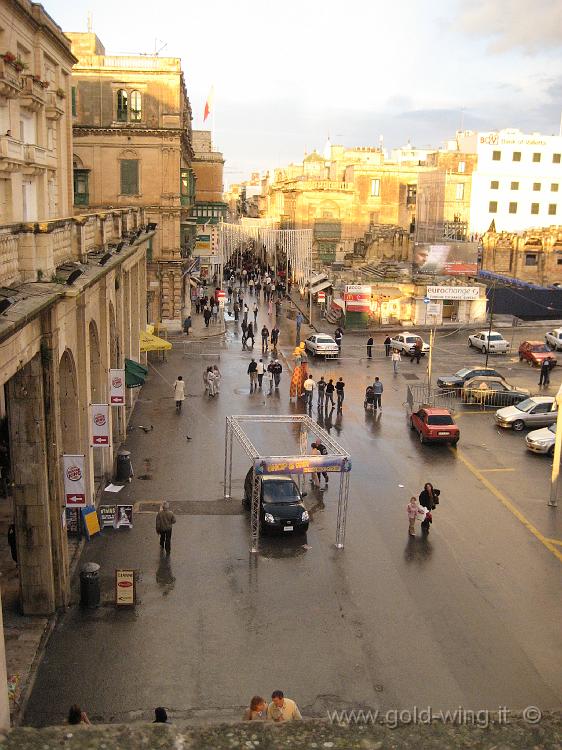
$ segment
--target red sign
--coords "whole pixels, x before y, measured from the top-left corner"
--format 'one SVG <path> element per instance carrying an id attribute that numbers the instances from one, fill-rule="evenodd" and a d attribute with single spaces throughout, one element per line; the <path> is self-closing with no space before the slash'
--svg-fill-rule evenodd
<path id="1" fill-rule="evenodd" d="M 344 298 L 347 312 L 370 312 L 371 289 L 370 285 L 349 284 L 345 288 Z"/>
<path id="2" fill-rule="evenodd" d="M 318 302 L 325 302 L 326 297 L 324 291 L 320 291 L 317 296 Z"/>

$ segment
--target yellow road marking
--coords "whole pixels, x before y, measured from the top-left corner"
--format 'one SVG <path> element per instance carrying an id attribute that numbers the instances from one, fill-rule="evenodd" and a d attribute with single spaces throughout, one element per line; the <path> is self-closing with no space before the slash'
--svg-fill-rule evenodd
<path id="1" fill-rule="evenodd" d="M 504 507 L 510 511 L 533 536 L 562 563 L 562 552 L 555 547 L 557 543 L 547 538 L 516 508 L 511 501 L 488 480 L 469 460 L 464 457 L 459 449 L 454 449 L 450 448 L 451 453 L 456 456 L 477 479 L 501 502 Z"/>
<path id="2" fill-rule="evenodd" d="M 517 470 L 514 468 L 490 468 L 488 469 L 482 469 L 479 471 L 488 473 L 493 472 L 512 472 Z"/>
<path id="3" fill-rule="evenodd" d="M 546 540 L 553 544 L 557 545 L 561 545 L 562 547 L 562 540 L 550 539 Z"/>

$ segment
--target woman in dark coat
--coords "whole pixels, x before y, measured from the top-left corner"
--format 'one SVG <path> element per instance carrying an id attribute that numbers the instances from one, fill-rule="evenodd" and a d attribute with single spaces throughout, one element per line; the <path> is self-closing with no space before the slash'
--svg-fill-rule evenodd
<path id="1" fill-rule="evenodd" d="M 434 488 L 431 483 L 426 483 L 423 490 L 419 495 L 419 504 L 427 509 L 431 513 L 439 503 L 440 490 Z M 421 524 L 422 531 L 427 534 L 429 533 L 431 520 L 427 517 Z"/>

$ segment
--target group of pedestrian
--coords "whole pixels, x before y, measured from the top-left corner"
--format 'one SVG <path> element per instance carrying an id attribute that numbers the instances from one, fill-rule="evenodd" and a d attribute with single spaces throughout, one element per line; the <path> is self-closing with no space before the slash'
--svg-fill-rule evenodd
<path id="1" fill-rule="evenodd" d="M 253 357 L 247 367 L 247 372 L 250 382 L 250 394 L 263 387 L 264 377 L 269 385 L 269 394 L 274 390 L 279 388 L 281 376 L 283 369 L 282 365 L 277 358 L 270 361 L 266 366 L 262 357 L 257 362 Z"/>
<path id="2" fill-rule="evenodd" d="M 334 383 L 334 379 L 331 378 L 326 382 L 324 375 L 316 382 L 313 377 L 311 372 L 308 372 L 306 378 L 303 383 L 303 390 L 300 396 L 304 398 L 305 406 L 312 411 L 314 391 L 317 390 L 317 411 L 328 410 L 329 404 L 332 409 L 337 405 L 337 411 L 342 412 L 345 395 L 345 383 L 342 376 Z M 336 398 L 334 402 L 334 394 Z"/>
<path id="3" fill-rule="evenodd" d="M 209 397 L 214 397 L 220 393 L 220 384 L 222 376 L 217 364 L 207 367 L 203 374 L 203 379 L 205 391 Z"/>
<path id="4" fill-rule="evenodd" d="M 440 490 L 436 488 L 430 483 L 426 483 L 418 498 L 412 496 L 407 506 L 407 512 L 409 523 L 408 531 L 410 536 L 415 536 L 415 526 L 416 520 L 420 520 L 423 535 L 428 535 L 433 521 L 433 512 L 439 503 Z"/>
<path id="5" fill-rule="evenodd" d="M 302 716 L 298 707 L 295 701 L 285 697 L 283 691 L 279 690 L 274 690 L 271 696 L 271 701 L 268 705 L 265 699 L 257 694 L 251 699 L 249 708 L 245 710 L 243 717 L 244 721 L 272 721 L 278 723 L 290 721 L 298 721 L 302 720 Z"/>

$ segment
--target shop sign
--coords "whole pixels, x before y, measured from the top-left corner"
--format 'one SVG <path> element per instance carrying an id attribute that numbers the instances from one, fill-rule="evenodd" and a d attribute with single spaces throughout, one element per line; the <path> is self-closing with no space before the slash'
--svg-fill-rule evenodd
<path id="1" fill-rule="evenodd" d="M 115 602 L 117 606 L 121 606 L 134 605 L 136 597 L 135 586 L 134 570 L 130 569 L 117 569 L 115 573 Z"/>
<path id="2" fill-rule="evenodd" d="M 326 297 L 325 292 L 321 291 L 319 292 L 318 293 L 317 298 L 319 303 L 325 303 Z"/>
<path id="3" fill-rule="evenodd" d="M 110 405 L 125 405 L 125 369 L 110 369 L 109 372 L 110 398 Z"/>
<path id="4" fill-rule="evenodd" d="M 65 454 L 63 457 L 63 471 L 65 502 L 66 507 L 75 508 L 86 507 L 86 502 L 85 482 L 84 473 L 84 455 L 73 455 Z"/>
<path id="5" fill-rule="evenodd" d="M 480 287 L 452 286 L 427 286 L 427 296 L 431 299 L 444 299 L 456 301 L 471 300 L 479 299 L 480 295 Z"/>
<path id="6" fill-rule="evenodd" d="M 104 447 L 110 445 L 109 428 L 109 408 L 108 404 L 91 404 L 91 411 L 92 435 L 92 441 L 91 445 L 94 447 Z"/>
<path id="7" fill-rule="evenodd" d="M 349 284 L 345 286 L 344 299 L 347 312 L 370 312 L 371 289 L 371 285 Z"/>

